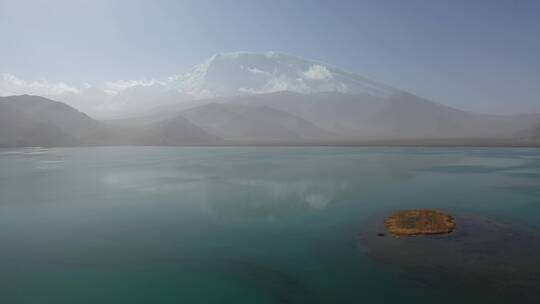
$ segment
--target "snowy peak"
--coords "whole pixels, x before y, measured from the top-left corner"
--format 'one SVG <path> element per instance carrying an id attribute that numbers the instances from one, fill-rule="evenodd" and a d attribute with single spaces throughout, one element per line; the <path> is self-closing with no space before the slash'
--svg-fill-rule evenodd
<path id="1" fill-rule="evenodd" d="M 216 54 L 196 65 L 186 73 L 176 75 L 160 80 L 153 79 L 108 81 L 100 85 L 85 84 L 79 87 L 70 86 L 62 82 L 56 83 L 45 81 L 25 81 L 7 73 L 0 74 L 0 96 L 26 94 L 45 96 L 68 104 L 95 117 L 104 118 L 111 118 L 131 115 L 144 112 L 160 106 L 174 104 L 183 105 L 200 98 L 261 94 L 284 91 L 306 94 L 326 92 L 335 93 L 370 95 L 379 98 L 385 98 L 400 95 L 400 91 L 388 86 L 324 63 L 279 52 L 253 53 L 247 52 L 233 52 Z"/>
<path id="2" fill-rule="evenodd" d="M 283 91 L 290 91 L 302 93 L 335 92 L 358 94 L 366 94 L 384 97 L 393 95 L 399 92 L 398 90 L 363 77 L 320 62 L 277 52 L 257 53 L 239 52 L 214 55 L 196 66 L 186 74 L 174 76 L 169 79 L 171 85 L 180 91 L 203 97 L 216 96 L 227 96 L 243 94 L 256 94 Z"/>

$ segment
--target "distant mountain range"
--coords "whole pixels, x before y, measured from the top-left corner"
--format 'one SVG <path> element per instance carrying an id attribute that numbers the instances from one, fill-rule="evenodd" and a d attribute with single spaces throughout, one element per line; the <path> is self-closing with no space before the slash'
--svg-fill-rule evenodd
<path id="1" fill-rule="evenodd" d="M 536 115 L 514 116 L 496 116 L 472 113 L 458 110 L 425 100 L 410 94 L 403 94 L 386 97 L 379 97 L 331 92 L 306 94 L 288 92 L 276 92 L 256 95 L 214 98 L 199 100 L 189 108 L 170 106 L 157 108 L 150 115 L 120 120 L 98 121 L 65 104 L 37 96 L 24 95 L 20 96 L 0 97 L 0 147 L 114 145 L 239 145 L 260 144 L 266 145 L 339 144 L 382 144 L 507 145 L 535 145 L 540 142 L 540 117 Z"/>
<path id="2" fill-rule="evenodd" d="M 117 145 L 184 145 L 204 143 L 209 144 L 220 139 L 210 134 L 181 116 L 147 125 L 141 125 L 136 127 L 114 126 L 95 120 L 71 107 L 65 104 L 37 96 L 21 95 L 23 96 L 0 97 L 0 147 L 51 146 Z"/>
<path id="3" fill-rule="evenodd" d="M 399 93 L 399 90 L 363 77 L 320 62 L 278 52 L 256 53 L 236 52 L 215 55 L 196 65 L 186 73 L 171 76 L 164 80 L 107 82 L 104 86 L 92 86 L 88 85 L 79 88 L 71 87 L 60 92 L 55 91 L 48 94 L 35 94 L 66 103 L 94 117 L 103 118 L 114 118 L 132 116 L 159 106 L 188 104 L 193 100 L 217 97 L 259 94 L 287 91 L 305 94 L 325 92 L 338 92 L 350 94 L 362 94 L 380 97 L 386 97 Z M 7 92 L 19 91 L 24 94 L 24 88 L 8 87 Z M 0 83 L 0 93 L 3 91 Z"/>
<path id="4" fill-rule="evenodd" d="M 82 113 L 63 103 L 52 101 L 42 97 L 34 96 L 14 96 L 12 97 L 0 97 L 0 146 L 6 147 L 19 146 L 71 146 L 85 144 L 99 144 L 104 134 L 101 124 Z"/>
<path id="5" fill-rule="evenodd" d="M 531 127 L 525 130 L 524 130 L 518 134 L 522 140 L 531 140 L 535 141 L 536 140 L 540 141 L 540 123 L 536 123 Z"/>
<path id="6" fill-rule="evenodd" d="M 285 54 L 272 52 L 262 54 L 241 52 L 215 55 L 197 65 L 187 73 L 170 77 L 164 81 L 125 81 L 108 84 L 107 88 L 90 87 L 76 88 L 44 97 L 24 95 L 20 96 L 0 97 L 0 147 L 29 146 L 132 145 L 256 144 L 354 144 L 371 142 L 383 144 L 441 142 L 452 144 L 472 143 L 515 144 L 531 144 L 540 140 L 540 115 L 535 114 L 506 116 L 480 114 L 460 110 L 439 104 L 326 64 Z M 17 91 L 17 86 L 9 87 L 9 91 Z M 87 115 L 103 119 L 98 121 Z"/>

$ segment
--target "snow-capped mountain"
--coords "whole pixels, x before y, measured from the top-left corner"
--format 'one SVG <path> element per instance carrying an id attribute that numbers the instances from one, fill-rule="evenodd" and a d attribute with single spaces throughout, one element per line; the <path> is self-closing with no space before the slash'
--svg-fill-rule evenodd
<path id="1" fill-rule="evenodd" d="M 146 112 L 155 107 L 172 104 L 180 104 L 197 99 L 204 98 L 269 93 L 281 91 L 289 91 L 299 93 L 309 93 L 332 92 L 369 95 L 377 97 L 387 97 L 400 93 L 396 89 L 324 63 L 278 52 L 256 53 L 242 52 L 216 54 L 196 65 L 188 72 L 171 76 L 162 80 L 127 80 L 111 81 L 98 85 L 86 84 L 78 88 L 62 82 L 56 83 L 45 81 L 26 81 L 9 74 L 3 73 L 0 79 L 0 96 L 26 94 L 39 95 L 63 102 L 98 118 L 125 116 Z"/>
<path id="2" fill-rule="evenodd" d="M 376 96 L 391 96 L 399 91 L 388 86 L 323 63 L 277 52 L 257 53 L 238 52 L 234 53 L 217 54 L 197 65 L 189 73 L 169 77 L 169 84 L 181 91 L 190 93 L 199 96 L 228 96 L 232 95 L 265 93 L 281 91 L 291 91 L 301 93 L 334 92 L 357 94 L 368 94 Z"/>

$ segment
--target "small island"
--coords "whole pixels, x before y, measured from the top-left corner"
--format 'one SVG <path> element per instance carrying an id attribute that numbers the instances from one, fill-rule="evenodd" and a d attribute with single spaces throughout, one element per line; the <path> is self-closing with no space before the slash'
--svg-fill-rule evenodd
<path id="1" fill-rule="evenodd" d="M 385 222 L 389 232 L 397 236 L 414 236 L 423 235 L 444 234 L 451 233 L 455 228 L 455 224 L 452 216 L 438 211 L 430 210 L 403 210 L 405 211 L 400 211 L 393 214 L 388 217 Z"/>

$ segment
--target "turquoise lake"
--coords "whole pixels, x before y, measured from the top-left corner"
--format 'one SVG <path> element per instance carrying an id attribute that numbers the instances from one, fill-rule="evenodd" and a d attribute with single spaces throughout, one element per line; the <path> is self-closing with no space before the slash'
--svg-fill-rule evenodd
<path id="1" fill-rule="evenodd" d="M 337 147 L 101 147 L 97 148 L 72 148 L 0 150 L 0 303 L 396 303 L 508 303 L 508 298 L 501 298 L 495 290 L 479 288 L 436 272 L 423 276 L 408 275 L 371 258 L 359 237 L 369 223 L 400 209 L 429 208 L 485 217 L 540 232 L 540 149 L 510 148 L 405 148 Z M 533 290 L 522 289 L 517 292 L 526 300 Z M 540 265 L 540 258 L 529 263 Z"/>

